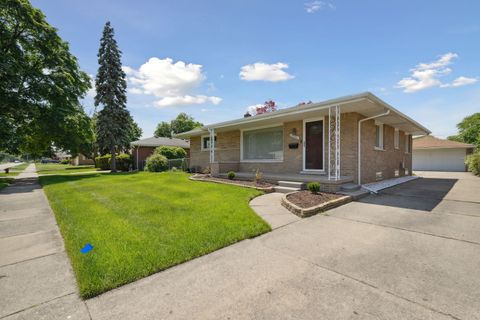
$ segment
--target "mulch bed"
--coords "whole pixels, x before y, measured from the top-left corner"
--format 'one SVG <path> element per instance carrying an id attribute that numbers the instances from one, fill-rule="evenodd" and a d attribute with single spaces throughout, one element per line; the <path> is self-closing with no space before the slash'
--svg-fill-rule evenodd
<path id="1" fill-rule="evenodd" d="M 314 194 L 307 190 L 304 190 L 287 195 L 287 199 L 294 204 L 301 208 L 308 208 L 322 204 L 332 200 L 337 199 L 343 197 L 340 195 L 329 193 L 325 193 L 321 192 Z"/>
<path id="2" fill-rule="evenodd" d="M 238 180 L 232 179 L 234 180 L 220 178 L 212 177 L 208 177 L 207 179 L 211 181 L 224 182 L 234 183 L 237 184 L 244 185 L 248 186 L 266 188 L 271 187 L 274 185 L 265 182 L 261 182 L 257 183 L 252 181 Z"/>

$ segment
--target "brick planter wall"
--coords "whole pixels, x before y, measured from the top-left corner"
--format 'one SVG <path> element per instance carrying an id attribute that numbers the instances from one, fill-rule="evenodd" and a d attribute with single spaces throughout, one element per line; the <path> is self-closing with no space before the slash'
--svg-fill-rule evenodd
<path id="1" fill-rule="evenodd" d="M 288 194 L 285 194 L 282 198 L 282 205 L 287 209 L 296 215 L 302 218 L 308 217 L 334 208 L 342 205 L 352 201 L 352 198 L 349 196 L 344 196 L 327 202 L 319 205 L 308 208 L 302 208 L 289 201 L 287 198 Z"/>

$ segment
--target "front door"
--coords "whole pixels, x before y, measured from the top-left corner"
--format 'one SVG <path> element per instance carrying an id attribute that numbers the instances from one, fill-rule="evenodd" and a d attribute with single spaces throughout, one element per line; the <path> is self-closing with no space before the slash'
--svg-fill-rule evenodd
<path id="1" fill-rule="evenodd" d="M 318 121 L 306 122 L 305 125 L 305 170 L 323 170 L 323 135 L 324 137 L 323 119 Z"/>

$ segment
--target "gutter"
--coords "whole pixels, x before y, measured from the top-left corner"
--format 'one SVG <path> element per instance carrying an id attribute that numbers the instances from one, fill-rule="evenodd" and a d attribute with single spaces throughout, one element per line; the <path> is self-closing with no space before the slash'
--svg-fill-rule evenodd
<path id="1" fill-rule="evenodd" d="M 358 162 L 357 166 L 358 170 L 358 179 L 357 183 L 361 186 L 361 124 L 366 121 L 370 120 L 389 115 L 391 110 L 387 110 L 386 112 L 373 116 L 363 119 L 359 120 L 358 123 Z"/>

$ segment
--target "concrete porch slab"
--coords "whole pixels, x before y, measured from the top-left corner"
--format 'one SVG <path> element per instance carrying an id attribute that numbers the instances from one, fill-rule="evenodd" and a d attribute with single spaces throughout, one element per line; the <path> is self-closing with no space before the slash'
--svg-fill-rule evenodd
<path id="1" fill-rule="evenodd" d="M 285 181 L 306 182 L 304 183 L 313 182 L 319 182 L 325 184 L 341 184 L 351 182 L 353 181 L 353 177 L 349 176 L 343 176 L 338 180 L 328 180 L 328 176 L 324 174 L 305 174 L 275 173 L 263 172 L 263 180 L 275 183 L 279 181 Z M 237 179 L 250 180 L 254 180 L 255 172 L 235 172 Z M 223 177 L 227 177 L 227 173 L 221 173 L 220 176 Z"/>
<path id="2" fill-rule="evenodd" d="M 413 180 L 420 178 L 416 176 L 403 176 L 405 177 L 401 177 L 390 179 L 388 179 L 376 182 L 365 184 L 361 187 L 371 192 L 377 193 L 382 190 L 385 189 Z"/>

